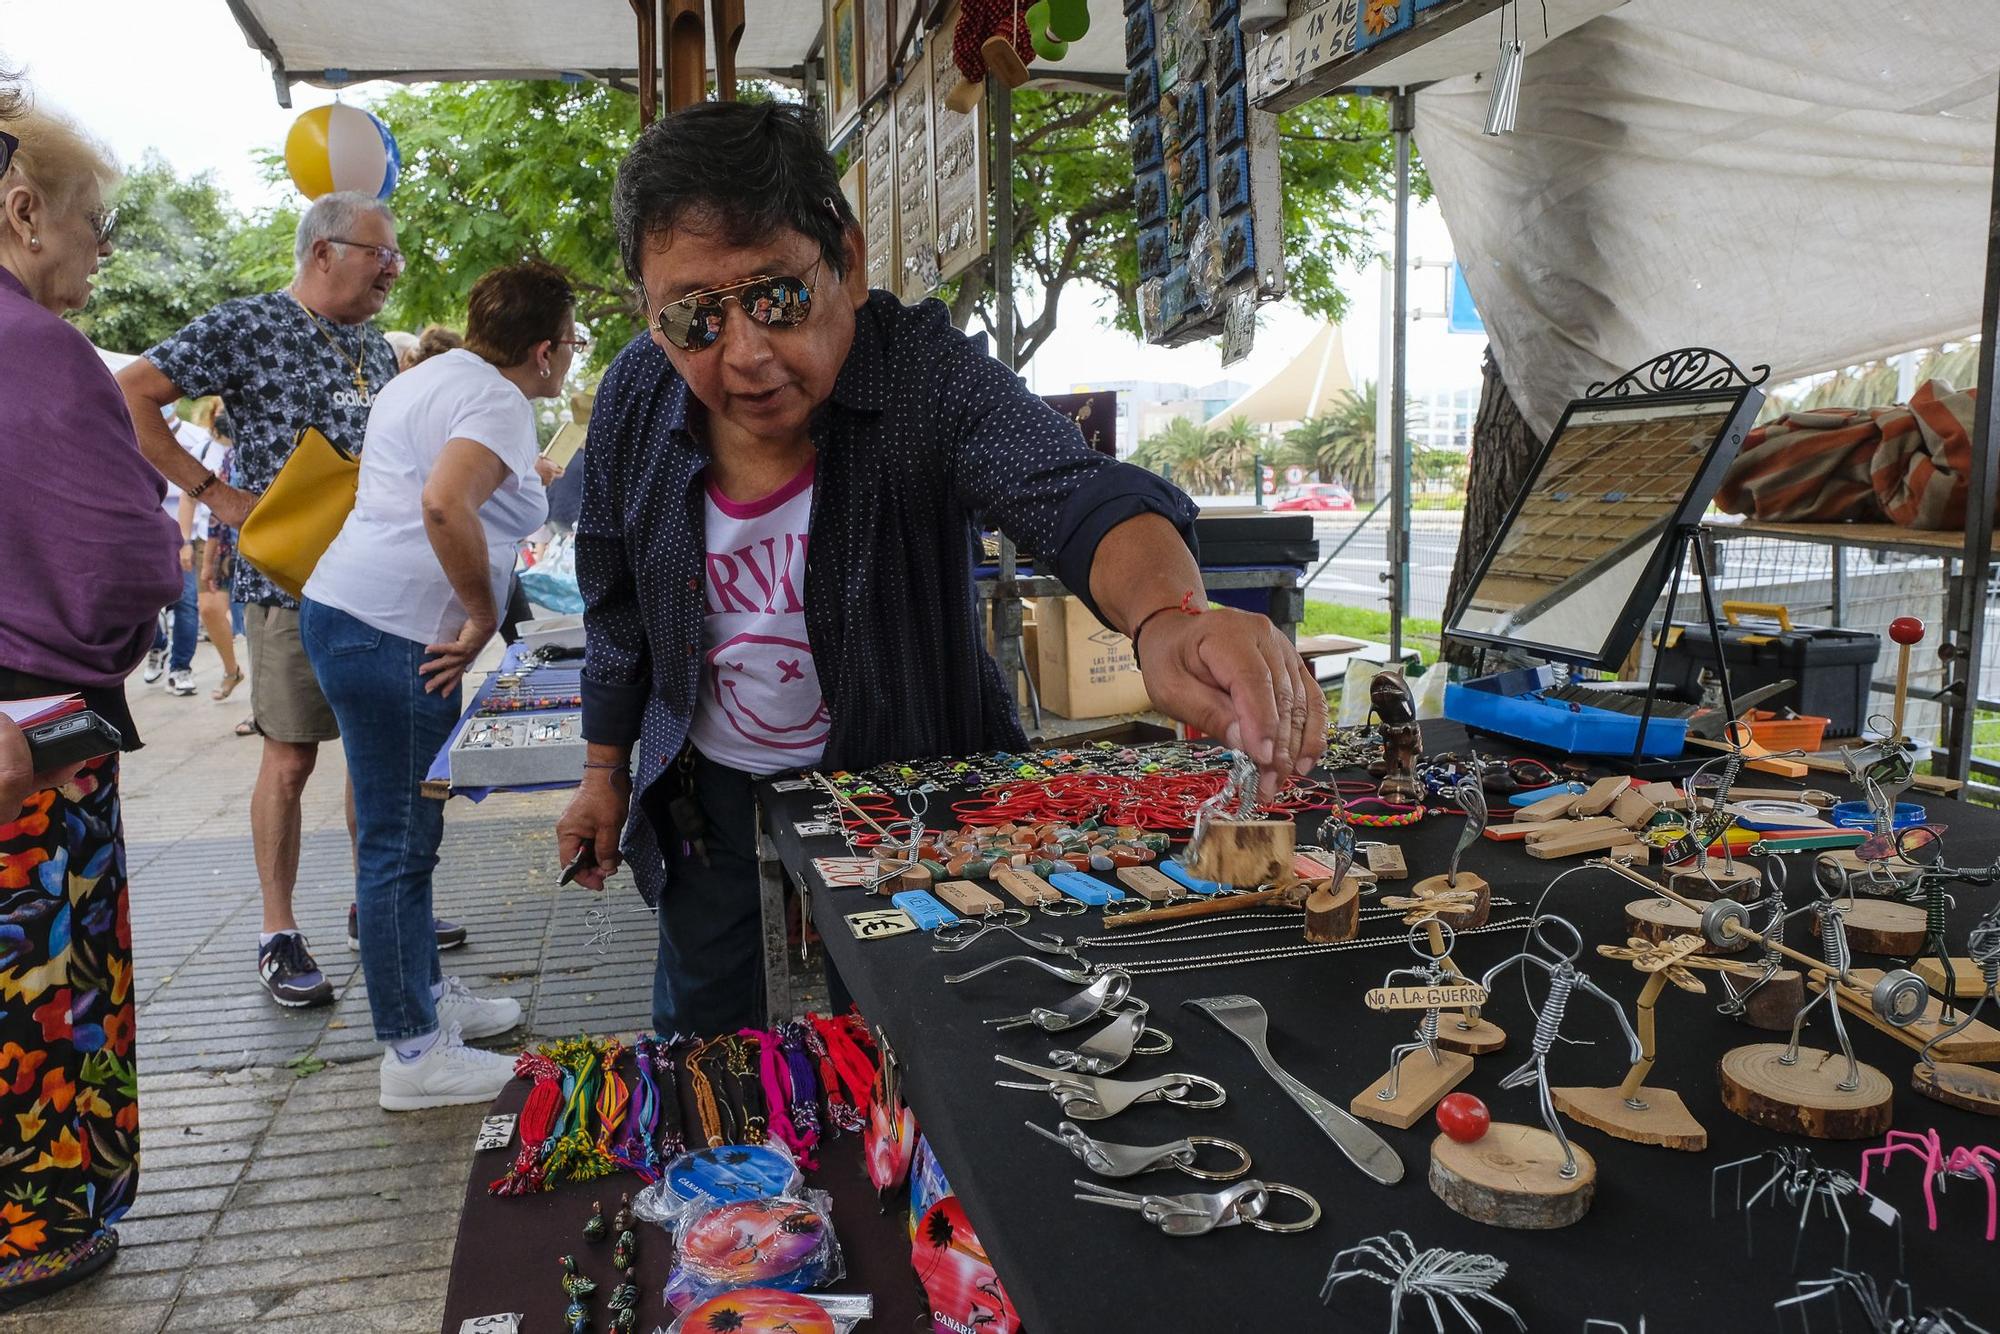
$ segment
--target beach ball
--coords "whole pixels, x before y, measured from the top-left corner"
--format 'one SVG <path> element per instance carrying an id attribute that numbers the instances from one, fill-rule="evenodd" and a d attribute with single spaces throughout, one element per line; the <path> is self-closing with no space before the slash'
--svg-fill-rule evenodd
<path id="1" fill-rule="evenodd" d="M 359 191 L 385 200 L 395 187 L 401 161 L 396 141 L 384 122 L 364 109 L 337 103 L 307 110 L 293 122 L 286 139 L 284 155 L 289 175 L 308 200 L 336 191 Z"/>

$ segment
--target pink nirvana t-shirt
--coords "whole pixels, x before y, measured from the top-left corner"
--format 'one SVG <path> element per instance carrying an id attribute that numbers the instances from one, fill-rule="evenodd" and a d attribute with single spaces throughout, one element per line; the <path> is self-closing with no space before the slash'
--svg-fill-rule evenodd
<path id="1" fill-rule="evenodd" d="M 703 679 L 691 731 L 693 743 L 713 761 L 758 775 L 816 765 L 822 756 L 830 724 L 804 622 L 804 587 L 814 468 L 810 462 L 792 481 L 758 501 L 740 505 L 727 499 L 710 483 L 706 489 L 706 551 Z"/>

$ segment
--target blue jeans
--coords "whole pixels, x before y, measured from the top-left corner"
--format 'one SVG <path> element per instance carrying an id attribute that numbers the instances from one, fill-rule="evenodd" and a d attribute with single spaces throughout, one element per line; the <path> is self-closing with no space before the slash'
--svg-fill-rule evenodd
<path id="1" fill-rule="evenodd" d="M 199 632 L 199 584 L 197 572 L 183 571 L 180 599 L 168 609 L 171 619 L 171 637 L 163 631 L 156 634 L 153 650 L 169 649 L 169 670 L 179 671 L 191 668 Z"/>
<path id="2" fill-rule="evenodd" d="M 383 1043 L 416 1038 L 438 1028 L 431 988 L 442 979 L 432 921 L 432 880 L 443 830 L 443 802 L 422 796 L 419 785 L 458 719 L 462 691 L 426 693 L 417 667 L 426 657 L 425 645 L 377 630 L 342 611 L 307 599 L 302 604 L 300 626 L 306 655 L 338 723 L 354 794 L 357 824 L 356 895 L 360 949 L 375 1033 Z"/>
<path id="3" fill-rule="evenodd" d="M 245 635 L 245 603 L 232 600 L 230 604 L 230 612 L 233 634 L 238 637 Z"/>

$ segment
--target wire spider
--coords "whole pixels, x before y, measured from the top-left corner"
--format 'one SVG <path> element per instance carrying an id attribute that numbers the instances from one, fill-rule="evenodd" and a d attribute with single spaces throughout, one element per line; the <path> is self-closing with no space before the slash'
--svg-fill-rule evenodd
<path id="1" fill-rule="evenodd" d="M 1883 1144 L 1862 1151 L 1859 1191 L 1867 1194 L 1871 1159 L 1878 1160 L 1884 1172 L 1897 1152 L 1916 1153 L 1924 1167 L 1923 1185 L 1929 1231 L 1937 1231 L 1938 1223 L 1934 1186 L 1938 1192 L 1947 1189 L 1951 1179 L 1983 1181 L 1988 1198 L 1985 1239 L 1990 1242 L 1996 1239 L 1996 1223 L 2000 1221 L 2000 1188 L 1996 1185 L 1995 1166 L 2000 1164 L 2000 1151 L 1988 1146 L 1960 1146 L 1946 1152 L 1935 1128 L 1920 1133 L 1889 1130 Z"/>
<path id="2" fill-rule="evenodd" d="M 1528 1327 L 1512 1306 L 1493 1295 L 1492 1289 L 1507 1275 L 1507 1264 L 1491 1256 L 1434 1248 L 1418 1251 L 1410 1235 L 1400 1230 L 1369 1238 L 1336 1254 L 1320 1293 L 1323 1304 L 1330 1304 L 1335 1287 L 1346 1279 L 1362 1277 L 1382 1284 L 1390 1290 L 1391 1306 L 1388 1334 L 1398 1334 L 1402 1304 L 1407 1296 L 1421 1297 L 1429 1309 L 1434 1329 L 1443 1334 L 1445 1327 L 1440 1301 L 1451 1309 L 1477 1334 L 1482 1325 L 1465 1304 L 1469 1301 L 1482 1302 L 1505 1314 L 1524 1334 Z M 1354 1267 L 1342 1269 L 1348 1257 L 1357 1257 Z"/>
<path id="3" fill-rule="evenodd" d="M 1884 1291 L 1870 1274 L 1838 1267 L 1827 1278 L 1799 1281 L 1797 1294 L 1774 1303 L 1774 1312 L 1780 1316 L 1780 1328 L 1784 1329 L 1784 1312 L 1795 1309 L 1800 1316 L 1802 1334 L 1811 1334 L 1806 1306 L 1831 1296 L 1835 1304 L 1836 1329 L 1840 1328 L 1840 1298 L 1844 1294 L 1852 1297 L 1867 1322 L 1867 1334 L 1990 1334 L 1956 1309 L 1929 1307 L 1917 1312 L 1909 1284 L 1899 1279 Z"/>
<path id="4" fill-rule="evenodd" d="M 1716 1189 L 1721 1173 L 1736 1170 L 1736 1206 L 1746 1219 L 1746 1253 L 1754 1255 L 1753 1211 L 1761 1201 L 1799 1205 L 1792 1265 L 1795 1270 L 1814 1205 L 1818 1203 L 1821 1215 L 1833 1217 L 1842 1228 L 1842 1265 L 1850 1260 L 1852 1233 L 1843 1201 L 1859 1193 L 1860 1188 L 1852 1174 L 1821 1166 L 1808 1149 L 1789 1145 L 1718 1166 L 1711 1173 L 1711 1218 L 1718 1214 Z M 1745 1200 L 1742 1193 L 1744 1168 L 1768 1162 L 1772 1169 L 1767 1179 Z M 1902 1247 L 1900 1217 L 1896 1225 L 1900 1271 Z"/>

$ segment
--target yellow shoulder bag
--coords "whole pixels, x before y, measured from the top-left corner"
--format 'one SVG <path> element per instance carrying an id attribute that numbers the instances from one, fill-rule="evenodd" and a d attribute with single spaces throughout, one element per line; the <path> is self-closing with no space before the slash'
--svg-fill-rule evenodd
<path id="1" fill-rule="evenodd" d="M 238 552 L 287 594 L 298 598 L 315 567 L 341 529 L 357 498 L 359 458 L 310 425 L 299 433 L 291 454 L 240 529 Z"/>

